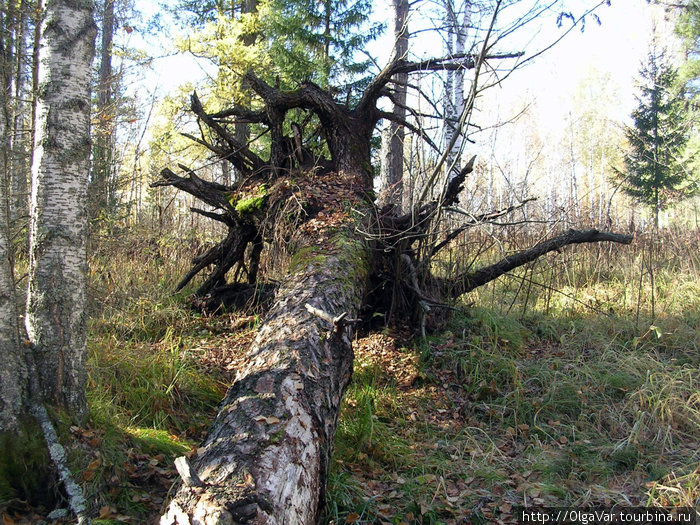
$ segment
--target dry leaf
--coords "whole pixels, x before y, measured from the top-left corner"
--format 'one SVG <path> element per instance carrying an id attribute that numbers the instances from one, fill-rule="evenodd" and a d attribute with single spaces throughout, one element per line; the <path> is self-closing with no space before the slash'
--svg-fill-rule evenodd
<path id="1" fill-rule="evenodd" d="M 360 518 L 359 514 L 352 512 L 354 513 L 350 513 L 346 518 L 345 522 L 349 524 L 352 523 L 356 523 L 359 519 Z"/>
<path id="2" fill-rule="evenodd" d="M 95 470 L 86 470 L 82 472 L 82 479 L 85 481 L 92 481 L 95 477 Z"/>

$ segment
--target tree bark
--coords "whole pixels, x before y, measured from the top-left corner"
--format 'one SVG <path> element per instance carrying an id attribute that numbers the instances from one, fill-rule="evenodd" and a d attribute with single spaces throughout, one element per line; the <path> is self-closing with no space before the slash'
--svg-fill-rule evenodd
<path id="1" fill-rule="evenodd" d="M 343 313 L 353 317 L 361 303 L 369 269 L 369 250 L 356 233 L 346 229 L 309 252 L 301 251 L 292 260 L 292 270 L 282 285 L 249 353 L 249 361 L 238 373 L 223 402 L 208 436 L 194 458 L 191 474 L 182 471 L 184 481 L 161 520 L 160 525 L 258 523 L 315 523 L 323 506 L 329 463 L 341 399 L 351 377 L 353 355 Z M 314 246 L 313 239 L 307 239 L 307 246 Z"/>
<path id="2" fill-rule="evenodd" d="M 390 124 L 390 164 L 387 178 L 387 182 L 391 197 L 389 201 L 397 204 L 398 208 L 402 209 L 403 191 L 404 144 L 405 133 L 404 127 L 393 120 Z M 394 27 L 395 49 L 395 57 L 402 59 L 407 59 L 409 34 L 408 29 L 408 20 L 409 4 L 408 0 L 392 0 L 395 12 Z M 398 121 L 405 119 L 406 112 L 405 108 L 407 95 L 408 79 L 408 73 L 401 73 L 395 75 L 394 104 L 393 113 Z"/>
<path id="3" fill-rule="evenodd" d="M 19 316 L 18 318 L 9 230 L 9 179 L 8 174 L 2 167 L 0 175 L 0 359 L 2 363 L 0 370 L 0 433 L 15 430 L 18 426 L 18 418 L 23 412 L 27 392 L 26 385 L 27 374 L 20 348 Z M 2 142 L 0 146 L 0 166 L 6 166 L 5 160 L 9 153 Z M 4 120 L 0 118 L 0 137 L 5 134 Z"/>
<path id="4" fill-rule="evenodd" d="M 86 253 L 87 221 L 86 204 L 90 147 L 89 129 L 91 64 L 94 54 L 96 28 L 92 15 L 92 3 L 86 0 L 51 0 L 47 2 L 40 49 L 37 131 L 33 166 L 30 235 L 29 287 L 26 321 L 28 335 L 35 347 L 35 359 L 43 396 L 49 402 L 65 408 L 79 421 L 87 414 L 85 395 L 86 369 Z"/>

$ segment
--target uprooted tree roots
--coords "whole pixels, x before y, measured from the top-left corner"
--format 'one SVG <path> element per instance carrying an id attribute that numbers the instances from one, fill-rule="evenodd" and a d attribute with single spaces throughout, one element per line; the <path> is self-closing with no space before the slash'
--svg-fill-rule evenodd
<path id="1" fill-rule="evenodd" d="M 376 108 L 379 97 L 392 95 L 387 86 L 395 73 L 475 66 L 474 57 L 466 56 L 413 63 L 395 59 L 371 82 L 353 108 L 334 99 L 333 94 L 307 82 L 294 91 L 280 91 L 249 72 L 245 77 L 261 109 L 236 108 L 208 114 L 194 93 L 191 106 L 201 126 L 201 137 L 190 137 L 232 164 L 240 176 L 230 187 L 204 180 L 184 165 L 182 176 L 166 168 L 156 186 L 173 186 L 200 199 L 209 209 L 191 209 L 227 226 L 224 240 L 193 259 L 193 266 L 178 285 L 179 290 L 201 271 L 210 271 L 194 294 L 196 304 L 209 310 L 244 303 L 253 295 L 269 305 L 247 359 L 238 371 L 204 443 L 190 460 L 178 460 L 182 482 L 161 521 L 163 525 L 199 523 L 317 523 L 323 506 L 328 469 L 340 403 L 351 376 L 353 357 L 350 336 L 362 308 L 367 318 L 412 318 L 423 330 L 429 312 L 450 307 L 449 301 L 549 252 L 574 243 L 606 241 L 630 243 L 631 237 L 606 232 L 571 230 L 480 269 L 444 276 L 432 275 L 432 259 L 470 226 L 514 211 L 526 202 L 487 214 L 471 215 L 448 231 L 440 233 L 441 218 L 455 210 L 467 175 L 473 170 L 474 159 L 444 185 L 425 192 L 415 208 L 404 214 L 388 204 L 380 207 L 373 202 L 370 157 L 372 133 L 379 120 L 399 118 Z M 264 160 L 235 138 L 232 128 L 236 121 L 259 124 L 271 133 L 270 159 Z M 312 151 L 303 140 L 302 125 L 285 121 L 290 110 L 315 118 L 325 147 Z M 259 268 L 267 246 L 286 253 L 276 271 L 280 283 L 261 282 Z M 422 134 L 403 120 L 397 123 Z"/>

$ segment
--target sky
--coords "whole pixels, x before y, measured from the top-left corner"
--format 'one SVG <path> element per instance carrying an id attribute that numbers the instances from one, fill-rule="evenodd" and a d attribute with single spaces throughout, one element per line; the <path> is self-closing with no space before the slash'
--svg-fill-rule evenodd
<path id="1" fill-rule="evenodd" d="M 669 24 L 664 27 L 662 10 L 644 0 L 612 0 L 610 6 L 603 6 L 596 11 L 600 21 L 600 25 L 590 18 L 583 33 L 576 28 L 551 49 L 505 81 L 492 96 L 491 106 L 500 118 L 508 118 L 529 104 L 542 126 L 556 128 L 570 110 L 572 94 L 586 77 L 608 74 L 610 86 L 619 95 L 619 102 L 613 109 L 615 113 L 611 117 L 624 122 L 634 107 L 635 80 L 642 62 L 648 52 L 655 19 L 657 32 L 668 32 Z M 137 30 L 128 36 L 135 45 L 146 49 L 148 53 L 164 57 L 153 61 L 153 71 L 131 85 L 131 90 L 138 90 L 142 97 L 154 92 L 159 96 L 163 96 L 184 82 L 204 78 L 206 70 L 213 74 L 211 65 L 188 54 L 172 54 L 172 40 L 161 35 L 144 39 Z M 529 54 L 554 40 L 562 31 L 550 17 L 510 41 L 520 46 Z M 445 52 L 439 36 L 426 37 L 427 33 L 421 33 L 421 38 L 412 41 L 412 51 L 418 57 L 439 56 Z M 371 44 L 368 50 L 382 64 L 387 62 L 394 39 L 390 30 L 383 37 Z M 381 20 L 392 20 L 391 0 L 376 0 L 374 18 Z M 430 10 L 430 0 L 422 0 L 409 28 L 430 26 L 420 14 Z M 136 0 L 136 6 L 146 20 L 159 10 L 154 0 Z M 575 12 L 580 12 L 587 3 L 577 0 L 572 0 L 569 7 Z"/>

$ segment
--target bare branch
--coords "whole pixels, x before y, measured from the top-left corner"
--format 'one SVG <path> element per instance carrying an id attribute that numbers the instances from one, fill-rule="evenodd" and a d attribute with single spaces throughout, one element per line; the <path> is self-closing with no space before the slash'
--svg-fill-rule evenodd
<path id="1" fill-rule="evenodd" d="M 630 244 L 633 240 L 633 236 L 607 232 L 602 232 L 596 229 L 581 231 L 570 229 L 568 232 L 544 241 L 531 248 L 513 254 L 496 263 L 472 272 L 465 273 L 453 279 L 440 279 L 441 286 L 446 295 L 457 297 L 489 282 L 514 269 L 533 261 L 549 252 L 558 250 L 568 245 L 575 244 L 607 241 L 625 244 Z"/>
<path id="2" fill-rule="evenodd" d="M 380 117 L 400 125 L 403 126 L 422 138 L 431 148 L 438 152 L 442 151 L 423 130 L 413 125 L 403 118 L 391 112 L 379 111 L 378 114 Z"/>
<path id="3" fill-rule="evenodd" d="M 250 151 L 247 145 L 240 144 L 225 128 L 210 115 L 205 112 L 196 92 L 191 95 L 191 109 L 198 117 L 202 121 L 222 140 L 227 144 L 230 150 L 223 155 L 228 160 L 237 168 L 242 171 L 247 173 L 263 171 L 266 163 L 256 155 Z M 203 140 L 193 139 L 197 142 L 203 145 L 219 155 L 223 149 L 210 144 Z"/>
<path id="4" fill-rule="evenodd" d="M 523 207 L 529 202 L 536 200 L 536 197 L 531 197 L 517 204 L 498 211 L 486 213 L 478 215 L 474 215 L 460 208 L 446 207 L 447 211 L 455 211 L 467 215 L 470 219 L 461 226 L 448 234 L 444 240 L 433 247 L 429 255 L 431 258 L 460 234 L 469 228 L 482 223 L 492 221 L 500 217 L 508 214 Z"/>
<path id="5" fill-rule="evenodd" d="M 161 172 L 162 179 L 151 183 L 151 187 L 173 186 L 196 197 L 215 208 L 222 209 L 229 213 L 234 220 L 238 217 L 238 214 L 221 192 L 221 185 L 203 180 L 195 174 L 192 170 L 188 170 L 188 178 L 177 176 L 173 171 L 168 168 L 164 168 Z"/>
<path id="6" fill-rule="evenodd" d="M 468 53 L 457 54 L 447 57 L 429 59 L 417 62 L 411 62 L 401 59 L 393 60 L 378 74 L 366 89 L 357 107 L 357 111 L 365 111 L 374 106 L 383 93 L 383 89 L 392 79 L 393 75 L 417 72 L 454 70 L 475 68 L 479 60 L 484 60 L 518 58 L 524 55 L 521 51 L 513 53 L 499 53 L 482 56 Z"/>

